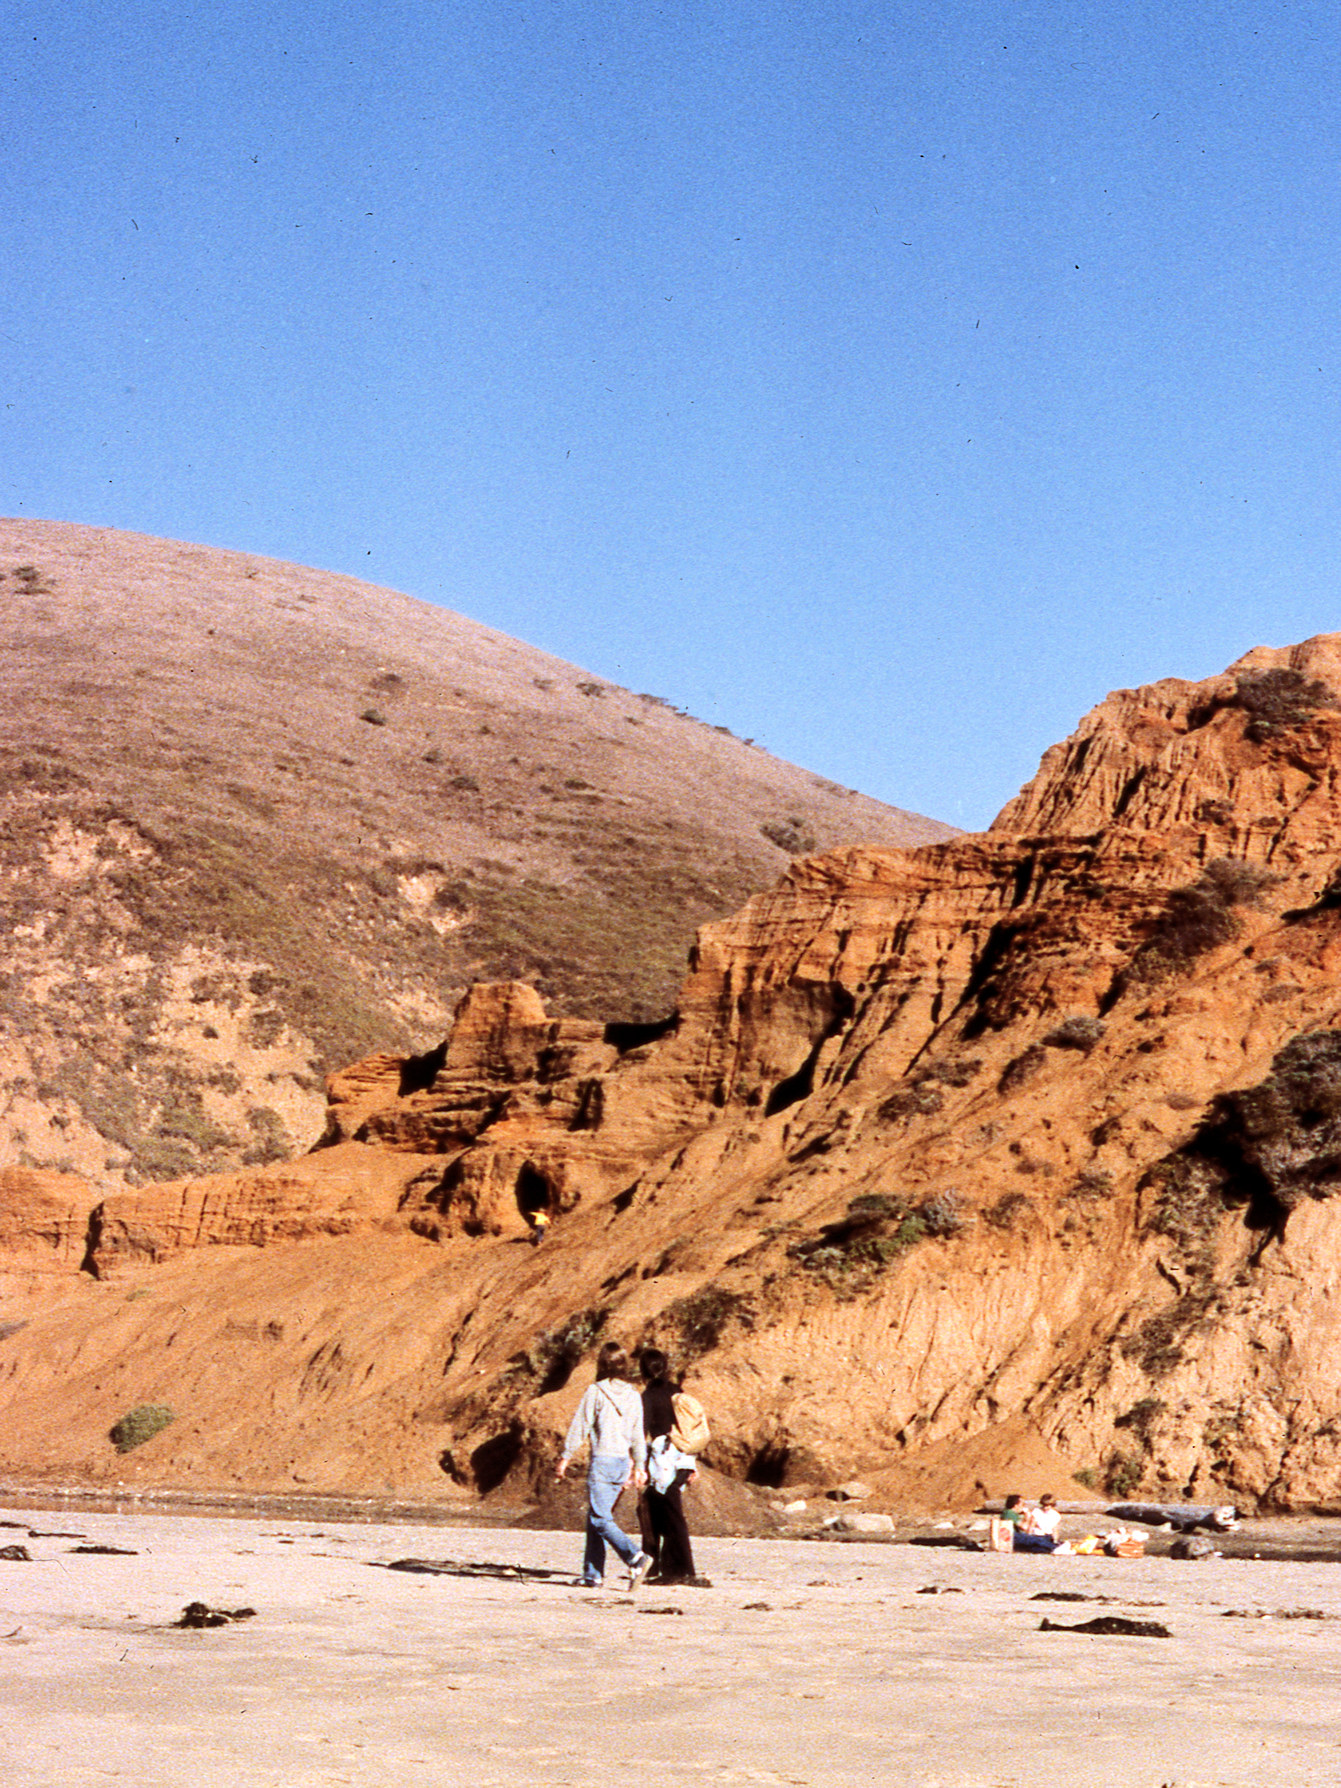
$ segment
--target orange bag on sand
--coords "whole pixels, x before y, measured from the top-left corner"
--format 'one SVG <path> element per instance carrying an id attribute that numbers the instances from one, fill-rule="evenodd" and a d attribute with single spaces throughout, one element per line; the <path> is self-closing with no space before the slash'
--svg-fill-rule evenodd
<path id="1" fill-rule="evenodd" d="M 1121 1558 L 1143 1558 L 1145 1554 L 1145 1540 L 1134 1536 L 1130 1536 L 1117 1544 L 1112 1555 Z"/>

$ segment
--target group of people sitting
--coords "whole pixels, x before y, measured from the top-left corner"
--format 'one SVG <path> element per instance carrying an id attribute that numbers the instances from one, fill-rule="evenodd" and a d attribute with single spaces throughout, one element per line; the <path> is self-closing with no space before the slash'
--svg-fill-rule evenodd
<path id="1" fill-rule="evenodd" d="M 603 1585 L 607 1545 L 627 1566 L 630 1591 L 645 1580 L 664 1585 L 698 1583 L 682 1500 L 683 1487 L 697 1476 L 697 1459 L 684 1448 L 685 1437 L 677 1425 L 676 1399 L 681 1387 L 671 1380 L 668 1357 L 660 1349 L 646 1348 L 638 1358 L 644 1388 L 641 1395 L 628 1378 L 629 1364 L 624 1349 L 611 1341 L 600 1348 L 595 1381 L 582 1397 L 569 1428 L 555 1476 L 562 1481 L 573 1456 L 589 1442 L 588 1496 L 582 1586 L 592 1588 Z M 639 1491 L 640 1542 L 633 1541 L 616 1523 L 613 1512 L 622 1492 L 631 1482 Z"/>
<path id="2" fill-rule="evenodd" d="M 1091 1556 L 1099 1554 L 1121 1558 L 1141 1557 L 1145 1551 L 1145 1537 L 1123 1526 L 1066 1540 L 1060 1538 L 1061 1514 L 1054 1495 L 1045 1492 L 1034 1505 L 1025 1506 L 1019 1493 L 1009 1495 L 999 1516 L 992 1518 L 989 1550 Z M 1143 1513 L 1156 1515 L 1168 1525 L 1175 1525 L 1178 1509 L 1134 1511 L 1136 1519 Z M 1186 1511 L 1199 1519 L 1220 1517 L 1226 1513 L 1232 1517 L 1234 1511 Z M 1123 1514 L 1125 1510 L 1109 1510 L 1109 1514 Z"/>
<path id="3" fill-rule="evenodd" d="M 1051 1553 L 1058 1549 L 1061 1516 L 1053 1493 L 1042 1494 L 1037 1503 L 1025 1508 L 1018 1492 L 1006 1497 L 1002 1513 L 998 1518 L 999 1528 L 1010 1530 L 1006 1535 L 996 1534 L 996 1549 L 1024 1552 Z M 1010 1540 L 1008 1546 L 999 1542 L 1004 1538 Z"/>

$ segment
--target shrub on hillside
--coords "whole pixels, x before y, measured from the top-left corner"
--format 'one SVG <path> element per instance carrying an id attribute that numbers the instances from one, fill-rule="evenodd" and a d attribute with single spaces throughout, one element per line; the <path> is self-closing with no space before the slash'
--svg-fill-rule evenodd
<path id="1" fill-rule="evenodd" d="M 1133 956 L 1124 979 L 1140 983 L 1155 982 L 1185 970 L 1202 954 L 1233 940 L 1241 928 L 1234 907 L 1261 905 L 1263 891 L 1277 879 L 1264 869 L 1238 859 L 1222 858 L 1208 864 L 1196 883 L 1170 892 L 1163 911 Z"/>
<path id="2" fill-rule="evenodd" d="M 767 839 L 792 856 L 807 854 L 815 849 L 816 839 L 804 820 L 798 816 L 791 816 L 785 820 L 764 822 L 760 825 L 760 832 Z"/>
<path id="3" fill-rule="evenodd" d="M 1255 1086 L 1220 1095 L 1183 1155 L 1190 1164 L 1208 1163 L 1229 1186 L 1236 1201 L 1253 1204 L 1255 1221 L 1280 1228 L 1289 1212 L 1305 1198 L 1327 1198 L 1341 1188 L 1341 1030 L 1326 1030 L 1299 1034 L 1273 1057 L 1271 1073 Z"/>
<path id="4" fill-rule="evenodd" d="M 943 1087 L 962 1088 L 970 1083 L 983 1065 L 978 1057 L 948 1057 L 919 1064 L 906 1078 L 902 1085 L 885 1099 L 878 1109 L 878 1116 L 886 1121 L 896 1121 L 906 1116 L 935 1113 L 942 1108 L 944 1101 Z"/>
<path id="5" fill-rule="evenodd" d="M 949 1237 L 975 1221 L 963 1211 L 957 1193 L 950 1189 L 914 1207 L 898 1196 L 877 1193 L 860 1195 L 852 1200 L 844 1217 L 790 1243 L 787 1252 L 800 1268 L 822 1279 L 833 1290 L 848 1297 L 857 1294 L 877 1274 L 927 1237 Z"/>
<path id="6" fill-rule="evenodd" d="M 915 1213 L 922 1223 L 926 1234 L 939 1237 L 955 1234 L 970 1224 L 973 1219 L 964 1212 L 956 1192 L 949 1190 L 928 1200 Z"/>
<path id="7" fill-rule="evenodd" d="M 109 1437 L 121 1454 L 127 1453 L 150 1440 L 175 1420 L 175 1413 L 170 1407 L 160 1404 L 142 1404 L 133 1408 L 117 1421 L 109 1431 Z"/>
<path id="8" fill-rule="evenodd" d="M 888 1122 L 896 1121 L 906 1116 L 918 1114 L 932 1114 L 940 1110 L 944 1102 L 944 1095 L 936 1085 L 923 1082 L 917 1082 L 899 1089 L 884 1100 L 878 1109 L 879 1117 Z"/>
<path id="9" fill-rule="evenodd" d="M 1338 707 L 1337 699 L 1325 682 L 1307 679 L 1298 671 L 1282 668 L 1240 673 L 1235 686 L 1235 704 L 1246 710 L 1250 717 L 1246 732 L 1254 742 L 1263 743 L 1282 732 L 1303 724 L 1317 710 Z"/>
<path id="10" fill-rule="evenodd" d="M 1021 1088 L 1034 1078 L 1046 1063 L 1046 1051 L 1041 1045 L 1033 1044 L 1009 1062 L 1001 1074 L 998 1084 L 998 1092 L 1004 1096 Z"/>
<path id="11" fill-rule="evenodd" d="M 542 1333 L 530 1347 L 513 1361 L 513 1370 L 518 1375 L 536 1377 L 539 1381 L 535 1394 L 542 1395 L 563 1388 L 587 1351 L 592 1347 L 603 1330 L 609 1314 L 608 1309 L 590 1309 L 575 1313 L 553 1329 Z"/>
<path id="12" fill-rule="evenodd" d="M 1215 1165 L 1198 1155 L 1177 1153 L 1155 1164 L 1142 1178 L 1138 1191 L 1154 1194 L 1147 1226 L 1150 1231 L 1168 1236 L 1182 1247 L 1191 1248 L 1205 1241 L 1227 1208 L 1224 1194 L 1225 1176 Z"/>
<path id="13" fill-rule="evenodd" d="M 1047 1047 L 1079 1050 L 1087 1055 L 1098 1043 L 1105 1033 L 1105 1026 L 1102 1020 L 1092 1016 L 1076 1015 L 1067 1019 L 1043 1036 L 1042 1042 Z"/>
<path id="14" fill-rule="evenodd" d="M 734 1323 L 747 1328 L 753 1327 L 754 1307 L 749 1297 L 710 1283 L 690 1295 L 671 1304 L 664 1313 L 664 1320 L 678 1332 L 680 1360 L 685 1363 L 715 1348 L 728 1327 Z"/>

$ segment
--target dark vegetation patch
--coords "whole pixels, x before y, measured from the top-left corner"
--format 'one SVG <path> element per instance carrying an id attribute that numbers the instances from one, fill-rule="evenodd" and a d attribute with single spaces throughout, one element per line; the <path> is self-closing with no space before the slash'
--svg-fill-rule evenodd
<path id="1" fill-rule="evenodd" d="M 954 1191 L 948 1190 L 918 1205 L 896 1195 L 874 1193 L 853 1198 L 844 1217 L 790 1243 L 786 1252 L 799 1268 L 841 1295 L 852 1297 L 867 1287 L 876 1276 L 927 1237 L 950 1237 L 972 1222 Z"/>
<path id="2" fill-rule="evenodd" d="M 1121 1351 L 1125 1358 L 1136 1361 L 1151 1380 L 1156 1382 L 1167 1377 L 1183 1363 L 1187 1342 L 1195 1335 L 1211 1326 L 1219 1307 L 1218 1295 L 1214 1287 L 1199 1284 L 1182 1295 L 1174 1305 L 1145 1319 L 1135 1333 L 1124 1340 Z M 1126 1495 L 1136 1480 L 1124 1487 L 1116 1482 L 1110 1469 L 1107 1486 L 1117 1494 Z"/>
<path id="3" fill-rule="evenodd" d="M 1132 985 L 1148 985 L 1187 971 L 1200 956 L 1235 939 L 1242 926 L 1235 909 L 1245 906 L 1261 908 L 1263 893 L 1279 879 L 1262 868 L 1234 858 L 1222 858 L 1209 863 L 1196 883 L 1172 891 L 1116 984 L 1114 997 Z"/>
<path id="4" fill-rule="evenodd" d="M 1099 1198 L 1108 1196 L 1113 1190 L 1114 1180 L 1112 1173 L 1107 1170 L 1090 1166 L 1080 1171 L 1071 1190 L 1071 1196 L 1078 1198 Z"/>
<path id="5" fill-rule="evenodd" d="M 1149 1447 L 1153 1428 L 1159 1417 L 1166 1413 L 1168 1406 L 1164 1400 L 1153 1396 L 1148 1396 L 1141 1399 L 1122 1415 L 1115 1419 L 1114 1427 L 1120 1429 L 1130 1429 L 1143 1445 Z"/>
<path id="6" fill-rule="evenodd" d="M 1042 1042 L 1046 1047 L 1074 1050 L 1087 1054 L 1095 1048 L 1104 1035 L 1105 1026 L 1102 1020 L 1092 1016 L 1076 1015 L 1068 1018 L 1044 1035 Z"/>
<path id="7" fill-rule="evenodd" d="M 576 1313 L 554 1328 L 541 1334 L 529 1347 L 510 1362 L 507 1377 L 516 1383 L 534 1382 L 533 1395 L 542 1395 L 563 1388 L 582 1359 L 598 1340 L 608 1319 L 609 1309 L 586 1309 Z"/>
<path id="8" fill-rule="evenodd" d="M 1255 742 L 1264 743 L 1307 722 L 1317 712 L 1336 708 L 1339 702 L 1332 691 L 1323 681 L 1305 678 L 1300 672 L 1285 667 L 1241 673 L 1236 681 L 1233 703 L 1248 712 L 1247 736 Z"/>
<path id="9" fill-rule="evenodd" d="M 1025 1194 L 1018 1192 L 1007 1192 L 983 1212 L 984 1219 L 991 1227 L 1004 1231 L 1012 1230 L 1027 1218 L 1033 1207 L 1032 1202 Z"/>
<path id="10" fill-rule="evenodd" d="M 682 1365 L 715 1349 L 728 1331 L 734 1328 L 752 1329 L 756 1314 L 755 1301 L 746 1294 L 733 1291 L 714 1283 L 710 1283 L 669 1305 L 658 1321 L 657 1330 L 668 1329 L 677 1337 L 676 1355 Z"/>
<path id="11" fill-rule="evenodd" d="M 1158 1194 L 1148 1224 L 1188 1247 L 1207 1236 L 1227 1208 L 1246 1207 L 1248 1226 L 1281 1236 L 1290 1212 L 1305 1199 L 1326 1199 L 1341 1189 L 1341 1030 L 1301 1033 L 1274 1056 L 1271 1073 L 1256 1086 L 1219 1095 L 1188 1144 L 1151 1167 L 1141 1186 Z"/>
<path id="12" fill-rule="evenodd" d="M 1019 1090 L 1031 1082 L 1047 1063 L 1047 1052 L 1040 1044 L 1032 1044 L 1007 1064 L 998 1081 L 998 1093 L 1008 1095 Z"/>
<path id="13" fill-rule="evenodd" d="M 759 828 L 761 834 L 791 856 L 805 855 L 816 849 L 816 836 L 807 822 L 799 816 L 791 816 L 785 819 L 763 822 Z"/>
<path id="14" fill-rule="evenodd" d="M 134 1407 L 116 1422 L 108 1433 L 119 1454 L 129 1452 L 152 1439 L 176 1419 L 172 1408 L 161 1404 L 143 1404 Z"/>
<path id="15" fill-rule="evenodd" d="M 919 1064 L 904 1079 L 900 1086 L 878 1106 L 878 1116 L 885 1121 L 895 1121 L 910 1116 L 936 1113 L 944 1104 L 944 1088 L 962 1088 L 968 1085 L 981 1069 L 981 1058 L 960 1056 L 943 1058 Z"/>

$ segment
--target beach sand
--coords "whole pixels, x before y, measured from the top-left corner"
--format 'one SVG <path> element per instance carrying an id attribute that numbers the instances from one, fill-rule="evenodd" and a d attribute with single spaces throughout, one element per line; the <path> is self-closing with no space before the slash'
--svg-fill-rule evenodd
<path id="1" fill-rule="evenodd" d="M 0 1560 L 0 1770 L 13 1788 L 73 1788 L 119 1781 L 147 1788 L 325 1788 L 331 1784 L 405 1788 L 579 1788 L 636 1780 L 670 1784 L 914 1785 L 918 1788 L 1239 1788 L 1341 1782 L 1341 1570 L 1332 1562 L 1011 1557 L 905 1544 L 703 1538 L 695 1547 L 713 1588 L 584 1592 L 574 1586 L 579 1536 L 508 1529 L 72 1511 L 1 1509 L 0 1545 L 26 1546 L 32 1561 Z M 1163 1623 L 1169 1639 L 1040 1631 L 1042 1618 L 1071 1624 L 1107 1613 Z M 213 1630 L 178 1630 L 172 1625 L 193 1600 L 256 1615 Z M 408 1558 L 503 1566 L 496 1575 L 420 1575 L 384 1567 Z M 135 1556 L 77 1554 L 80 1542 L 125 1547 Z M 1032 1601 L 1057 1590 L 1104 1601 Z"/>

